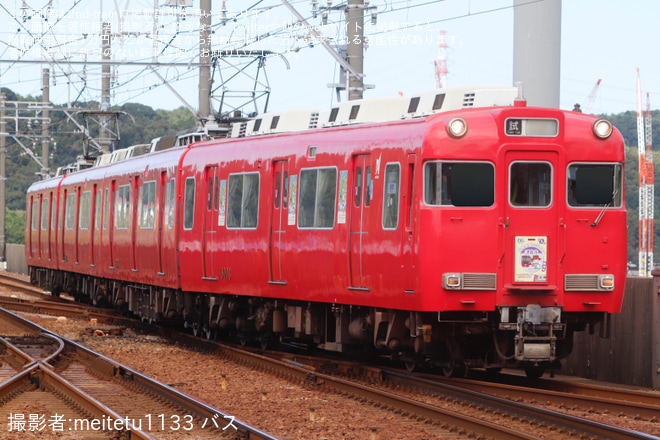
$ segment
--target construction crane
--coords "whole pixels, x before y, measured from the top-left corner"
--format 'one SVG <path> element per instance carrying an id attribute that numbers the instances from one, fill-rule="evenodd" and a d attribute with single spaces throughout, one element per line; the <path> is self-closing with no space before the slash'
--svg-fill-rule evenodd
<path id="1" fill-rule="evenodd" d="M 647 92 L 647 106 L 645 116 L 642 110 L 642 96 L 640 75 L 638 67 L 636 84 L 637 100 L 637 123 L 639 166 L 639 229 L 638 233 L 639 259 L 639 277 L 650 277 L 654 266 L 653 259 L 654 235 L 654 173 L 652 151 L 652 122 L 650 106 L 650 97 Z"/>
<path id="2" fill-rule="evenodd" d="M 447 75 L 448 71 L 447 66 L 446 51 L 445 51 L 448 46 L 446 40 L 446 31 L 442 30 L 440 33 L 438 49 L 438 58 L 434 61 L 435 71 L 435 85 L 437 89 L 443 88 L 447 87 Z"/>
<path id="3" fill-rule="evenodd" d="M 590 113 L 592 108 L 602 79 L 599 78 L 596 83 L 592 90 L 588 96 L 586 103 L 583 110 L 586 113 Z"/>

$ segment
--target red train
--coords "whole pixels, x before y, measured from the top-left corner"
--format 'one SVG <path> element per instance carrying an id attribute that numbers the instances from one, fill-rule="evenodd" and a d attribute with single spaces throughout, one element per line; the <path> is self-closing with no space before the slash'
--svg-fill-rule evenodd
<path id="1" fill-rule="evenodd" d="M 235 124 L 227 138 L 181 144 L 135 157 L 33 183 L 27 194 L 26 253 L 32 281 L 56 294 L 66 292 L 96 304 L 112 304 L 150 321 L 178 321 L 209 338 L 219 331 L 237 336 L 244 342 L 280 340 L 344 352 L 369 349 L 404 360 L 409 368 L 425 363 L 453 374 L 468 368 L 524 367 L 529 376 L 539 376 L 571 352 L 574 332 L 599 324 L 606 330 L 608 314 L 620 312 L 627 269 L 626 214 L 623 189 L 624 141 L 608 121 L 580 113 L 527 106 L 512 88 L 444 89 L 406 99 L 349 101 L 325 113 L 266 114 L 247 122 Z"/>

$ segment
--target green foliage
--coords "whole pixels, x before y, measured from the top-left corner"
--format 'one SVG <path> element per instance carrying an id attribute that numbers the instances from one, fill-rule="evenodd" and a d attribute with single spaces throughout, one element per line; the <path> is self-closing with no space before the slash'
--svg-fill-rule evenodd
<path id="1" fill-rule="evenodd" d="M 24 244 L 25 226 L 25 210 L 6 210 L 5 217 L 5 225 L 6 243 L 15 244 Z"/>

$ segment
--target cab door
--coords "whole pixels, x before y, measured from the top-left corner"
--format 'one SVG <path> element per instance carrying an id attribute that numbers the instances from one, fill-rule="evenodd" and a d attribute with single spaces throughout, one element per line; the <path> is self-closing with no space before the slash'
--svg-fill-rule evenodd
<path id="1" fill-rule="evenodd" d="M 558 152 L 554 151 L 536 152 L 508 150 L 505 155 L 506 191 L 501 191 L 501 204 L 504 208 L 504 224 L 505 229 L 504 246 L 504 287 L 511 289 L 521 289 L 556 290 L 557 282 L 557 267 L 548 263 L 556 260 L 560 237 L 559 228 L 557 189 L 558 184 L 557 171 Z"/>

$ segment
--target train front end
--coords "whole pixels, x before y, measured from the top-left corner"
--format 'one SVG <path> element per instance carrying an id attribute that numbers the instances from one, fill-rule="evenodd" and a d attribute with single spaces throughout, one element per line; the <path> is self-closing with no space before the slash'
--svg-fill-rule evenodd
<path id="1" fill-rule="evenodd" d="M 457 114 L 443 114 L 429 120 L 429 129 L 423 149 L 423 202 L 420 209 L 419 273 L 427 309 L 438 310 L 437 334 L 453 361 L 464 360 L 468 365 L 495 368 L 510 366 L 524 367 L 530 375 L 539 375 L 571 352 L 574 332 L 600 324 L 600 331 L 607 330 L 608 316 L 621 310 L 627 267 L 627 229 L 623 182 L 624 144 L 621 135 L 608 121 L 584 114 L 553 109 L 529 107 L 521 100 L 510 107 L 473 109 Z"/>

